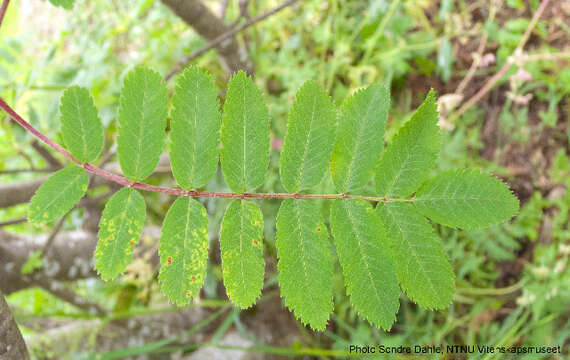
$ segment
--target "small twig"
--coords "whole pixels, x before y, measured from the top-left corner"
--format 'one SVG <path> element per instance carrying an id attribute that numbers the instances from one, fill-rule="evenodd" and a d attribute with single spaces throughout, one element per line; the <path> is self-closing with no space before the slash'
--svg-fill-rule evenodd
<path id="1" fill-rule="evenodd" d="M 530 36 L 531 33 L 540 17 L 548 5 L 549 0 L 543 0 L 535 13 L 517 47 L 512 55 L 507 60 L 498 72 L 487 81 L 481 89 L 455 112 L 450 115 L 448 121 L 451 123 L 460 116 L 467 110 L 480 101 L 496 84 L 506 74 L 513 64 L 520 64 L 524 62 L 523 49 Z"/>
<path id="2" fill-rule="evenodd" d="M 472 64 L 467 73 L 458 86 L 455 92 L 455 94 L 463 95 L 463 92 L 473 77 L 481 61 L 487 43 L 488 37 L 488 33 L 484 31 L 484 33 L 480 40 L 476 54 L 473 59 Z M 497 11 L 501 8 L 503 0 L 500 0 L 496 6 L 491 5 L 488 21 L 491 22 L 493 21 L 496 15 Z"/>
<path id="3" fill-rule="evenodd" d="M 22 169 L 16 169 L 0 170 L 0 175 L 18 174 L 23 173 L 36 173 L 53 172 L 53 169 L 42 169 L 28 168 L 24 168 Z"/>
<path id="4" fill-rule="evenodd" d="M 23 223 L 27 221 L 27 217 L 26 216 L 22 216 L 17 218 L 2 222 L 0 222 L 0 228 L 3 227 L 18 224 Z"/>
<path id="5" fill-rule="evenodd" d="M 57 159 L 36 140 L 34 140 L 31 144 L 32 148 L 49 164 L 53 171 L 61 168 L 63 167 L 59 160 Z"/>
<path id="6" fill-rule="evenodd" d="M 40 283 L 39 286 L 53 295 L 64 301 L 69 303 L 78 308 L 86 311 L 90 313 L 94 313 L 100 315 L 105 315 L 109 312 L 99 304 L 90 300 L 85 298 L 78 295 L 72 291 L 65 288 L 60 288 L 43 283 Z"/>
<path id="7" fill-rule="evenodd" d="M 60 231 L 67 217 L 71 212 L 74 209 L 71 209 L 58 220 L 52 231 L 48 237 L 41 251 L 42 251 L 42 259 L 46 257 L 46 255 L 53 243 L 57 235 Z"/>
<path id="8" fill-rule="evenodd" d="M 184 57 L 175 64 L 165 77 L 164 80 L 167 81 L 173 76 L 181 70 L 194 59 L 200 56 L 219 45 L 224 41 L 234 36 L 238 33 L 255 24 L 277 13 L 287 7 L 292 5 L 299 0 L 287 0 L 282 4 L 268 11 L 263 14 L 253 18 L 241 25 L 235 27 L 231 30 L 224 33 L 217 37 L 201 48 Z"/>
<path id="9" fill-rule="evenodd" d="M 91 206 L 93 204 L 97 204 L 102 200 L 113 195 L 117 190 L 109 190 L 108 192 L 92 198 L 84 198 L 77 204 L 76 204 L 74 208 Z M 0 223 L 0 228 L 7 226 L 14 225 L 22 223 L 27 222 L 27 216 L 23 216 L 17 218 L 5 221 Z"/>
<path id="10" fill-rule="evenodd" d="M 1 26 L 5 15 L 7 10 L 8 5 L 10 1 L 11 0 L 4 0 L 0 8 L 0 26 Z"/>

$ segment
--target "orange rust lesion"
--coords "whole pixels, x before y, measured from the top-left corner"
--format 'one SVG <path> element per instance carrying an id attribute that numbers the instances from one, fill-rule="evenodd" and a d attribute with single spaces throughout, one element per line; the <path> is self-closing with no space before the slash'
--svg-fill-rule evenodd
<path id="1" fill-rule="evenodd" d="M 317 227 L 316 230 L 318 232 L 322 231 L 321 230 L 321 227 Z"/>
<path id="2" fill-rule="evenodd" d="M 191 276 L 191 280 L 193 281 L 197 279 L 196 278 L 195 276 Z"/>
<path id="3" fill-rule="evenodd" d="M 253 243 L 255 246 L 259 245 L 259 242 L 258 241 L 254 239 L 253 242 Z"/>
<path id="4" fill-rule="evenodd" d="M 135 245 L 135 241 L 134 240 L 130 240 L 129 243 L 130 246 L 134 246 Z"/>
<path id="5" fill-rule="evenodd" d="M 173 257 L 169 256 L 167 258 L 167 265 L 171 265 L 172 263 L 172 258 Z"/>

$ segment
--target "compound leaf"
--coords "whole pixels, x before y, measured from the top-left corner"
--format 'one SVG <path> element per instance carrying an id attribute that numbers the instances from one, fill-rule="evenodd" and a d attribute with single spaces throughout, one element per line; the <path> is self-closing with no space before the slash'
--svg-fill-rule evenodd
<path id="1" fill-rule="evenodd" d="M 65 90 L 60 101 L 60 108 L 62 127 L 62 133 L 63 139 L 67 148 L 75 158 L 81 162 L 91 162 L 97 159 L 102 150 L 104 141 L 102 125 L 92 98 L 87 89 L 77 86 L 72 86 Z"/>
<path id="2" fill-rule="evenodd" d="M 419 214 L 410 203 L 390 202 L 385 204 L 379 203 L 376 210 L 386 225 L 388 241 L 392 250 L 398 278 L 401 286 L 409 298 L 428 309 L 441 309 L 447 307 L 452 301 L 454 290 L 454 273 L 441 240 L 434 232 L 432 228 L 423 215 Z"/>
<path id="3" fill-rule="evenodd" d="M 129 188 L 122 188 L 110 198 L 105 207 L 99 224 L 98 241 L 94 254 L 95 262 L 95 268 L 103 280 L 111 280 L 124 271 L 126 267 L 132 260 L 132 253 L 135 246 L 138 243 L 146 217 L 146 206 L 143 197 L 137 190 Z"/>
<path id="4" fill-rule="evenodd" d="M 72 209 L 75 204 L 81 200 L 87 190 L 89 181 L 88 176 L 83 169 L 75 165 L 70 165 L 55 172 L 47 181 L 42 184 L 31 199 L 28 211 L 28 219 L 33 224 L 39 225 L 51 222 L 59 218 Z"/>
<path id="5" fill-rule="evenodd" d="M 339 122 L 338 134 L 333 152 L 330 166 L 332 178 L 337 191 L 344 193 L 360 189 L 364 187 L 372 177 L 379 158 L 383 150 L 385 126 L 390 105 L 390 93 L 384 86 L 374 85 L 362 90 L 358 91 L 345 102 Z"/>
<path id="6" fill-rule="evenodd" d="M 208 75 L 198 67 L 193 66 L 186 69 L 178 79 L 175 92 L 172 99 L 174 108 L 171 123 L 171 146 L 170 157 L 173 175 L 180 186 L 185 189 L 199 188 L 207 184 L 216 171 L 218 162 L 218 147 L 220 139 L 220 122 L 219 105 L 215 88 L 213 83 Z"/>
<path id="7" fill-rule="evenodd" d="M 268 110 L 258 89 L 254 84 L 251 78 L 247 76 L 245 72 L 239 71 L 229 80 L 226 100 L 224 104 L 223 111 L 221 137 L 222 146 L 221 153 L 221 165 L 227 184 L 233 192 L 245 192 L 255 189 L 263 183 L 269 160 L 269 119 Z"/>
<path id="8" fill-rule="evenodd" d="M 232 201 L 227 209 L 222 221 L 220 239 L 220 243 L 224 284 L 229 298 L 233 302 L 244 309 L 250 307 L 260 295 L 263 283 L 265 265 L 263 257 L 263 217 L 260 209 L 255 203 L 237 199 Z"/>
<path id="9" fill-rule="evenodd" d="M 63 9 L 69 10 L 73 9 L 73 6 L 75 2 L 75 0 L 49 0 L 51 4 L 55 6 L 65 8 Z"/>
<path id="10" fill-rule="evenodd" d="M 167 294 L 170 301 L 179 305 L 185 305 L 194 297 L 198 295 L 205 279 L 208 256 L 208 216 L 205 207 L 195 200 L 188 197 L 179 197 L 171 206 L 167 213 L 163 224 L 159 250 L 161 266 L 159 277 L 162 291 Z"/>
<path id="11" fill-rule="evenodd" d="M 414 204 L 419 211 L 427 217 L 436 222 L 451 227 L 457 227 L 467 229 L 474 229 L 486 227 L 506 221 L 515 215 L 519 207 L 519 201 L 501 180 L 477 170 L 459 169 L 444 172 L 424 183 L 416 194 Z"/>
<path id="12" fill-rule="evenodd" d="M 167 104 L 167 89 L 159 74 L 147 68 L 138 67 L 128 73 L 121 91 L 119 113 L 118 117 L 119 125 L 117 141 L 117 150 L 121 169 L 126 177 L 134 181 L 142 181 L 153 172 L 158 162 L 161 153 L 165 135 Z"/>
<path id="13" fill-rule="evenodd" d="M 437 107 L 433 89 L 427 96 L 423 103 L 416 111 L 408 122 L 401 128 L 388 147 L 377 167 L 375 182 L 377 193 L 385 197 L 407 196 L 414 192 L 429 176 L 429 172 L 434 166 L 440 151 L 441 137 L 439 133 Z"/>
<path id="14" fill-rule="evenodd" d="M 287 129 L 280 161 L 280 173 L 282 182 L 285 189 L 290 192 L 295 192 L 308 189 L 318 184 L 323 178 L 327 170 L 336 137 L 336 113 L 330 98 L 315 81 L 307 81 L 298 91 L 290 112 Z"/>
<path id="15" fill-rule="evenodd" d="M 400 291 L 390 250 L 386 236 L 386 230 L 380 218 L 374 211 L 370 204 L 362 200 L 338 199 L 332 205 L 330 223 L 335 244 L 345 280 L 345 284 L 353 306 L 361 315 L 373 324 L 389 330 L 394 322 L 399 306 L 399 299 Z"/>
<path id="16" fill-rule="evenodd" d="M 277 230 L 276 235 L 277 239 L 276 243 L 278 259 L 279 281 L 282 296 L 287 307 L 294 311 L 296 316 L 305 324 L 309 324 L 314 330 L 324 330 L 333 308 L 332 293 L 333 266 L 328 238 L 328 232 L 322 220 L 318 203 L 312 200 L 299 200 L 287 199 L 282 202 L 278 215 L 276 225 Z"/>

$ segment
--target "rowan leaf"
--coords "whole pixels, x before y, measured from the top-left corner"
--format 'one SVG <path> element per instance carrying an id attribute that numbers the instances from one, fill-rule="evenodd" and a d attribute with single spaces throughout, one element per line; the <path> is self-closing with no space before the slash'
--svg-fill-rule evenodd
<path id="1" fill-rule="evenodd" d="M 111 280 L 125 271 L 126 267 L 132 260 L 133 249 L 138 242 L 142 231 L 146 216 L 146 207 L 144 199 L 140 193 L 136 190 L 131 188 L 122 188 L 111 197 L 104 208 L 99 225 L 98 237 L 99 239 L 94 254 L 95 264 L 95 268 L 103 280 Z"/>
<path id="2" fill-rule="evenodd" d="M 159 250 L 161 267 L 159 278 L 161 289 L 168 297 L 170 301 L 179 305 L 185 305 L 194 297 L 198 295 L 205 279 L 208 256 L 208 216 L 205 207 L 195 200 L 188 197 L 179 197 L 171 206 L 166 215 L 163 224 Z"/>
<path id="3" fill-rule="evenodd" d="M 233 192 L 244 192 L 253 190 L 264 182 L 265 176 L 269 161 L 269 119 L 268 110 L 258 89 L 254 84 L 251 78 L 247 76 L 245 72 L 239 71 L 229 80 L 226 100 L 223 107 L 221 138 L 221 165 L 227 184 Z"/>
<path id="4" fill-rule="evenodd" d="M 334 241 L 344 277 L 348 295 L 353 306 L 363 317 L 373 324 L 387 330 L 390 329 L 395 320 L 399 305 L 399 299 L 400 291 L 391 252 L 386 237 L 386 228 L 369 203 L 362 200 L 346 199 L 336 199 L 332 206 L 330 223 Z"/>
<path id="5" fill-rule="evenodd" d="M 83 169 L 75 165 L 70 165 L 57 171 L 45 182 L 40 186 L 30 201 L 28 212 L 28 219 L 32 224 L 39 225 L 51 222 L 59 218 L 72 209 L 75 204 L 79 202 L 86 192 L 88 187 L 89 180 L 88 176 Z"/>
<path id="6" fill-rule="evenodd" d="M 125 176 L 133 181 L 141 181 L 148 177 L 154 170 L 159 160 L 165 136 L 167 105 L 167 89 L 160 75 L 152 70 L 140 66 L 129 72 L 125 79 L 121 93 L 118 119 L 119 123 L 117 142 L 117 150 L 121 168 Z"/>
<path id="7" fill-rule="evenodd" d="M 333 308 L 332 293 L 333 264 L 328 239 L 328 232 L 323 222 L 318 203 L 312 200 L 299 200 L 287 199 L 282 202 L 277 218 L 276 227 L 276 245 L 278 258 L 279 282 L 282 296 L 286 304 L 304 324 L 309 324 L 314 330 L 324 330 Z"/>
<path id="8" fill-rule="evenodd" d="M 308 189 L 320 183 L 326 173 L 332 152 L 336 136 L 336 113 L 330 98 L 315 81 L 307 81 L 298 91 L 290 112 L 280 162 L 280 173 L 282 182 L 285 189 L 290 192 L 296 192 Z"/>
<path id="9" fill-rule="evenodd" d="M 402 288 L 410 299 L 428 309 L 444 309 L 451 303 L 454 292 L 454 273 L 441 240 L 434 232 L 432 227 L 423 216 L 414 209 L 412 204 L 401 202 L 390 202 L 388 203 L 379 203 L 376 209 L 382 220 L 386 224 L 387 238 L 392 250 L 397 276 Z"/>
<path id="10" fill-rule="evenodd" d="M 171 121 L 171 147 L 170 156 L 172 171 L 177 182 L 183 189 L 194 189 L 206 185 L 216 171 L 218 162 L 218 147 L 220 139 L 220 122 L 219 103 L 217 99 L 217 93 L 209 75 L 199 68 L 193 66 L 187 68 L 178 79 L 175 92 L 172 100 L 174 108 Z"/>
<path id="11" fill-rule="evenodd" d="M 67 148 L 74 157 L 81 162 L 91 162 L 97 159 L 103 147 L 104 139 L 102 125 L 92 98 L 87 89 L 77 86 L 73 86 L 66 89 L 63 94 L 60 101 L 60 108 L 62 127 L 62 133 L 63 139 Z"/>
<path id="12" fill-rule="evenodd" d="M 441 137 L 439 132 L 437 106 L 433 89 L 428 94 L 423 103 L 416 111 L 411 118 L 399 131 L 387 148 L 377 167 L 375 182 L 377 193 L 382 196 L 387 197 L 406 196 L 414 192 L 428 177 L 430 171 L 434 166 L 439 154 L 441 143 Z"/>
<path id="13" fill-rule="evenodd" d="M 262 293 L 265 265 L 263 257 L 263 217 L 260 209 L 255 203 L 237 199 L 231 202 L 227 209 L 222 221 L 220 237 L 220 243 L 224 284 L 230 300 L 243 309 L 250 307 Z"/>
<path id="14" fill-rule="evenodd" d="M 52 5 L 59 7 L 61 7 L 67 10 L 69 10 L 73 9 L 73 6 L 75 2 L 75 0 L 49 0 Z"/>
<path id="15" fill-rule="evenodd" d="M 352 95 L 345 103 L 339 121 L 338 134 L 333 152 L 330 166 L 332 178 L 337 191 L 345 193 L 361 189 L 367 184 L 372 177 L 379 158 L 383 150 L 385 125 L 390 104 L 390 92 L 382 85 L 373 85 Z"/>
<path id="16" fill-rule="evenodd" d="M 442 173 L 423 184 L 416 194 L 414 202 L 415 207 L 425 216 L 438 223 L 451 227 L 457 227 L 465 229 L 477 229 L 507 221 L 515 215 L 519 207 L 519 201 L 501 180 L 477 170 L 460 169 L 458 170 L 450 170 Z"/>

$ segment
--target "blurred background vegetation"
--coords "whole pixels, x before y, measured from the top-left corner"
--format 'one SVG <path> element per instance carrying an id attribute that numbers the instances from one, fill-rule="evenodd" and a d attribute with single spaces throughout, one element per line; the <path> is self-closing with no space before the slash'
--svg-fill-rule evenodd
<path id="1" fill-rule="evenodd" d="M 335 272 L 335 309 L 326 331 L 317 334 L 302 326 L 282 304 L 276 278 L 275 221 L 279 200 L 259 201 L 265 217 L 265 251 L 267 267 L 263 297 L 252 309 L 241 312 L 231 308 L 222 285 L 218 243 L 219 224 L 228 201 L 220 199 L 203 199 L 210 215 L 211 262 L 200 300 L 183 311 L 170 306 L 157 287 L 156 232 L 173 198 L 154 193 L 145 194 L 149 208 L 145 240 L 125 276 L 106 284 L 88 271 L 76 280 L 38 286 L 32 281 L 16 290 L 2 289 L 35 359 L 121 359 L 125 358 L 172 359 L 211 359 L 332 358 L 347 350 L 349 344 L 413 345 L 417 344 L 560 345 L 565 355 L 526 355 L 522 356 L 470 355 L 471 359 L 563 359 L 570 348 L 570 197 L 569 124 L 570 108 L 570 2 L 550 1 L 526 42 L 523 55 L 515 51 L 541 2 L 537 0 L 330 0 L 301 0 L 238 34 L 237 41 L 246 48 L 255 81 L 262 90 L 272 118 L 272 152 L 266 182 L 258 192 L 283 192 L 277 171 L 288 111 L 298 87 L 309 78 L 320 82 L 339 106 L 354 89 L 379 82 L 393 89 L 387 141 L 409 117 L 431 87 L 439 94 L 443 144 L 438 170 L 468 166 L 491 172 L 507 181 L 522 204 L 519 215 L 509 223 L 484 230 L 463 231 L 437 226 L 456 272 L 457 294 L 449 310 L 433 312 L 420 308 L 403 296 L 396 323 L 388 334 L 372 327 L 351 309 L 339 270 Z M 0 32 L 0 96 L 42 132 L 60 143 L 58 104 L 63 88 L 75 84 L 90 88 L 106 130 L 106 162 L 110 169 L 117 169 L 114 150 L 118 96 L 124 74 L 140 63 L 166 74 L 181 58 L 209 43 L 159 0 L 78 0 L 69 12 L 42 0 L 12 0 Z M 47 253 L 62 250 L 45 245 L 50 239 L 94 230 L 93 219 L 98 219 L 105 197 L 113 188 L 103 183 L 89 189 L 90 205 L 77 208 L 57 224 L 37 229 L 24 222 L 26 202 L 0 207 L 0 242 L 43 241 L 38 250 L 30 251 L 23 266 L 13 268 L 0 261 L 0 267 L 33 278 L 34 273 L 50 270 Z M 54 153 L 55 161 L 44 154 L 33 138 L 0 112 L 0 187 L 14 186 L 40 180 L 64 160 Z M 203 0 L 230 28 L 281 4 L 273 0 Z M 228 72 L 213 49 L 192 61 L 212 73 L 223 101 Z M 489 92 L 465 111 L 458 112 L 513 56 L 516 61 Z M 175 186 L 165 161 L 149 182 L 166 186 Z M 228 191 L 220 171 L 206 189 Z M 329 178 L 320 187 L 319 192 L 333 192 Z M 167 84 L 172 90 L 175 76 Z"/>

